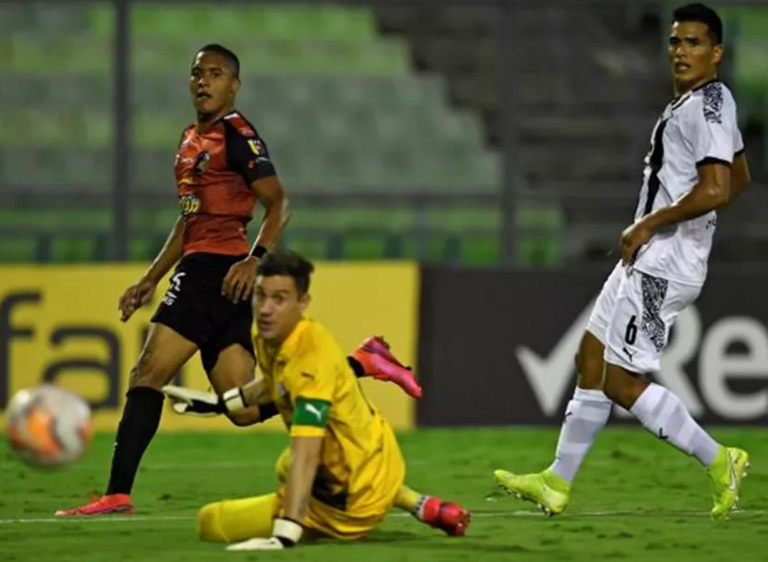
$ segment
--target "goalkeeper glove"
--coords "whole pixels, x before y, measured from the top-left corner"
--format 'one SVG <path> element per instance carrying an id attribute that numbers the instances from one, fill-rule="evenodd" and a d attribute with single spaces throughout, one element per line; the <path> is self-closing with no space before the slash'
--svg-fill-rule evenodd
<path id="1" fill-rule="evenodd" d="M 292 520 L 279 518 L 274 521 L 272 537 L 267 539 L 261 538 L 255 538 L 228 546 L 227 550 L 239 551 L 260 550 L 280 550 L 295 546 L 299 541 L 301 537 L 303 529 L 301 525 Z"/>
<path id="2" fill-rule="evenodd" d="M 201 391 L 173 385 L 167 385 L 162 388 L 162 392 L 171 399 L 174 411 L 180 414 L 194 414 L 204 416 L 212 416 L 229 413 L 234 413 L 247 407 L 242 390 L 238 387 L 229 390 L 219 396 L 214 393 Z"/>

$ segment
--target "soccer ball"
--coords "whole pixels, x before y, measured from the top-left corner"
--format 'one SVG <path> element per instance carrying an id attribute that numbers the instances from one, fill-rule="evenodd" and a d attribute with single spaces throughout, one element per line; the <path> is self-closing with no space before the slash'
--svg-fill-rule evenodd
<path id="1" fill-rule="evenodd" d="M 13 450 L 22 461 L 33 466 L 55 467 L 69 464 L 77 460 L 89 447 L 92 434 L 92 425 L 90 408 L 86 401 L 74 393 L 51 384 L 44 384 L 34 388 L 24 389 L 15 394 L 7 409 L 7 435 Z"/>

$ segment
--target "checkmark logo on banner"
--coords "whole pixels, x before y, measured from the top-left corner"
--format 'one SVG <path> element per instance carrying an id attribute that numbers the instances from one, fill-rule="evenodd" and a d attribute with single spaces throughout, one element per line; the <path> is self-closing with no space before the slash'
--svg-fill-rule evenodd
<path id="1" fill-rule="evenodd" d="M 582 334 L 586 326 L 594 303 L 593 299 L 575 321 L 571 325 L 547 356 L 541 356 L 527 347 L 521 346 L 516 349 L 516 356 L 544 414 L 551 417 L 557 413 L 565 392 L 570 387 L 574 371 L 574 357 L 577 353 Z"/>

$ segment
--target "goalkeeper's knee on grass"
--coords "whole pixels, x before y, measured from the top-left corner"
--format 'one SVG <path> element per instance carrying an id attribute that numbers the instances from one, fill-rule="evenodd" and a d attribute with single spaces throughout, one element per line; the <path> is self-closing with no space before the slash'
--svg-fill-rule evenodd
<path id="1" fill-rule="evenodd" d="M 205 505 L 198 513 L 196 524 L 196 530 L 198 538 L 203 541 L 212 542 L 226 543 L 227 539 L 221 527 L 221 521 L 220 512 L 222 501 Z"/>
<path id="2" fill-rule="evenodd" d="M 198 513 L 196 525 L 197 536 L 201 540 L 209 542 L 228 543 L 243 541 L 252 538 L 267 538 L 272 536 L 273 519 L 276 513 L 277 497 L 274 493 L 269 495 L 233 500 L 226 500 L 205 505 Z"/>

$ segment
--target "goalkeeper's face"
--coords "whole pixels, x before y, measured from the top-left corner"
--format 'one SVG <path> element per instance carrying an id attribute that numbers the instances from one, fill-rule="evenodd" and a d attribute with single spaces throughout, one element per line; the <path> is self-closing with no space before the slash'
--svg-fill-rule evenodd
<path id="1" fill-rule="evenodd" d="M 310 299 L 309 293 L 299 293 L 293 278 L 287 275 L 257 276 L 254 304 L 258 333 L 266 342 L 278 344 L 287 338 L 302 318 Z"/>

